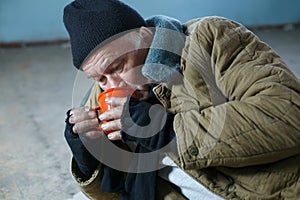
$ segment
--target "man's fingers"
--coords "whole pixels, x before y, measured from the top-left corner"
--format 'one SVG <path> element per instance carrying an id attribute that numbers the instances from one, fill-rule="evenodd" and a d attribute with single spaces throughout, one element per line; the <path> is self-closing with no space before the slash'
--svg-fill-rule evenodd
<path id="1" fill-rule="evenodd" d="M 70 111 L 70 113 L 71 115 L 76 114 L 90 110 L 90 108 L 86 106 L 83 107 L 75 108 Z"/>
<path id="2" fill-rule="evenodd" d="M 120 131 L 115 131 L 117 132 L 113 132 L 107 135 L 109 140 L 121 140 L 121 136 Z"/>
<path id="3" fill-rule="evenodd" d="M 105 123 L 101 125 L 101 128 L 106 131 L 119 130 L 121 130 L 121 123 L 120 119 L 115 120 L 111 121 Z"/>
<path id="4" fill-rule="evenodd" d="M 96 117 L 95 119 L 87 120 L 79 122 L 75 124 L 74 124 L 73 128 L 73 132 L 76 133 L 80 134 L 99 129 L 98 126 L 99 128 L 98 120 Z"/>
<path id="5" fill-rule="evenodd" d="M 96 131 L 96 129 L 92 131 L 90 131 L 84 134 L 85 136 L 86 137 L 90 139 L 95 139 L 100 137 L 104 135 L 104 133 L 98 129 Z"/>
<path id="6" fill-rule="evenodd" d="M 73 113 L 69 119 L 69 122 L 73 124 L 76 123 L 89 119 L 92 119 L 97 117 L 96 111 L 92 109 L 91 110 L 85 111 L 80 111 L 82 112 L 78 111 L 78 110 Z"/>
<path id="7" fill-rule="evenodd" d="M 116 107 L 110 110 L 108 110 L 99 116 L 99 118 L 101 121 L 105 120 L 103 121 L 108 121 L 116 119 L 119 119 L 120 118 L 122 114 L 123 108 L 122 106 L 117 106 L 119 107 Z"/>
<path id="8" fill-rule="evenodd" d="M 105 100 L 107 104 L 114 106 L 122 106 L 126 103 L 127 99 L 127 97 L 109 97 L 111 98 L 106 98 Z"/>

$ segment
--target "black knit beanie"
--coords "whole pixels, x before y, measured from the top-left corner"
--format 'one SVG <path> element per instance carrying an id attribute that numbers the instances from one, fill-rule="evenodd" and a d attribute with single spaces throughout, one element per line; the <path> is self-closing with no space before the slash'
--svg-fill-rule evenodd
<path id="1" fill-rule="evenodd" d="M 120 33 L 128 30 L 145 26 L 145 21 L 134 9 L 123 3 L 117 0 L 76 0 L 64 7 L 64 14 L 63 18 L 65 26 L 70 36 L 73 59 L 73 63 L 76 68 L 80 68 L 84 60 L 94 48 L 107 39 Z"/>

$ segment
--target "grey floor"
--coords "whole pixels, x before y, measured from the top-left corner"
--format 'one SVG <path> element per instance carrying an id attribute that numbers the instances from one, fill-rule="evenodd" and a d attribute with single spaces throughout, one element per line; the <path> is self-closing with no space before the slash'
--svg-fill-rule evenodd
<path id="1" fill-rule="evenodd" d="M 72 179 L 69 172 L 70 152 L 63 136 L 65 112 L 72 106 L 72 92 L 76 74 L 76 69 L 72 67 L 70 51 L 68 45 L 55 45 L 53 46 L 29 47 L 10 49 L 0 49 L 0 59 L 1 63 L 0 80 L 0 161 L 0 199 L 26 199 L 30 200 L 55 199 L 61 200 L 80 197 L 79 191 Z M 300 79 L 300 28 L 293 28 L 289 31 L 281 29 L 265 30 L 253 30 L 257 35 L 277 51 Z"/>

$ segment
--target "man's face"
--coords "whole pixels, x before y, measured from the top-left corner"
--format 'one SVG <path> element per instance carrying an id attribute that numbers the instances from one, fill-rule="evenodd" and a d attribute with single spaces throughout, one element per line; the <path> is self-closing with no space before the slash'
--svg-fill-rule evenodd
<path id="1" fill-rule="evenodd" d="M 143 93 L 149 90 L 149 85 L 150 81 L 145 77 L 141 74 L 141 68 L 145 61 L 147 54 L 147 47 L 143 42 L 141 37 L 139 37 L 139 32 L 129 33 L 109 43 L 92 53 L 84 64 L 83 63 L 82 69 L 88 77 L 98 81 L 100 87 L 104 90 L 114 87 L 127 87 L 132 89 L 137 90 Z"/>

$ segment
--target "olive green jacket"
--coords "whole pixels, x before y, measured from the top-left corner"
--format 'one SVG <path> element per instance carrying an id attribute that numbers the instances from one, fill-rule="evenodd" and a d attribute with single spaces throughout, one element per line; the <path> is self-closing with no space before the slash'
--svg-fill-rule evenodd
<path id="1" fill-rule="evenodd" d="M 181 84 L 161 84 L 153 90 L 167 111 L 175 114 L 174 125 L 179 156 L 169 154 L 180 168 L 211 191 L 226 199 L 300 199 L 300 85 L 299 81 L 282 60 L 269 46 L 262 42 L 250 31 L 238 23 L 219 17 L 207 17 L 190 21 L 184 25 L 187 37 L 182 54 L 181 71 L 183 80 Z M 112 194 L 102 193 L 99 189 L 100 179 L 96 171 L 93 177 L 87 182 L 81 182 L 76 172 L 76 164 L 73 163 L 73 174 L 83 191 L 92 198 L 99 199 L 108 199 L 119 198 L 118 194 Z M 183 199 L 175 190 L 166 188 L 158 193 L 158 199 Z M 96 104 L 97 87 L 92 90 L 88 104 L 92 105 Z"/>

